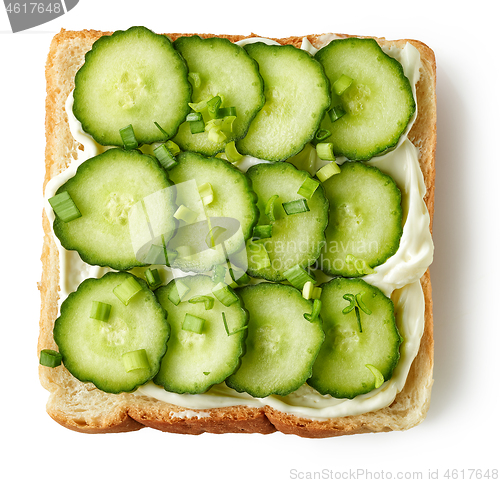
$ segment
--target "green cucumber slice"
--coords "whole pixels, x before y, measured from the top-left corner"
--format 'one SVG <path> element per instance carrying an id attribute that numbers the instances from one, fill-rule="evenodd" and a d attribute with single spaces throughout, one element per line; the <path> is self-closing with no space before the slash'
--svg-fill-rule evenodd
<path id="1" fill-rule="evenodd" d="M 339 275 L 347 277 L 359 277 L 371 272 L 373 268 L 383 263 L 398 250 L 403 227 L 401 200 L 401 192 L 391 177 L 381 172 L 378 168 L 358 162 L 345 162 L 340 167 L 340 172 L 323 183 L 325 194 L 330 204 L 329 221 L 326 231 L 326 241 L 320 259 L 320 268 L 329 275 Z"/>
<path id="2" fill-rule="evenodd" d="M 66 223 L 56 216 L 53 226 L 54 232 L 65 249 L 78 251 L 82 260 L 91 265 L 107 266 L 117 270 L 127 270 L 133 267 L 143 265 L 144 258 L 138 255 L 151 243 L 152 237 L 163 235 L 166 244 L 176 230 L 176 221 L 172 216 L 176 209 L 174 202 L 175 193 L 165 171 L 154 157 L 142 154 L 138 151 L 127 151 L 117 148 L 113 148 L 81 164 L 74 177 L 70 179 L 59 188 L 57 193 L 67 191 L 83 216 Z"/>
<path id="3" fill-rule="evenodd" d="M 312 376 L 307 383 L 322 394 L 329 394 L 334 397 L 351 399 L 358 395 L 370 392 L 380 384 L 378 380 L 381 374 L 385 381 L 389 380 L 399 359 L 399 347 L 402 341 L 395 322 L 393 302 L 377 288 L 359 279 L 336 278 L 322 285 L 321 302 L 322 300 L 321 316 L 326 337 L 313 367 Z M 360 317 L 359 323 L 354 308 L 346 313 L 352 303 L 343 296 L 361 297 L 361 301 L 357 307 Z"/>
<path id="4" fill-rule="evenodd" d="M 325 237 L 324 233 L 328 222 L 328 202 L 321 186 L 318 186 L 311 198 L 307 200 L 309 211 L 293 215 L 287 215 L 283 207 L 283 203 L 299 199 L 305 199 L 298 192 L 306 180 L 313 180 L 306 171 L 299 171 L 292 165 L 288 163 L 262 163 L 249 168 L 247 174 L 258 197 L 258 207 L 260 212 L 259 225 L 265 225 L 272 222 L 272 236 L 260 241 L 267 251 L 270 261 L 269 267 L 259 268 L 252 258 L 253 245 L 247 246 L 248 264 L 248 272 L 251 276 L 272 281 L 281 281 L 285 280 L 284 272 L 296 265 L 307 267 L 314 263 L 317 259 L 325 242 Z M 278 195 L 273 210 L 274 221 L 271 221 L 266 213 L 266 204 L 272 197 Z"/>
<path id="5" fill-rule="evenodd" d="M 85 55 L 85 63 L 76 74 L 75 83 L 73 112 L 82 125 L 83 129 L 102 145 L 109 146 L 123 146 L 119 130 L 132 123 L 136 138 L 139 143 L 149 144 L 158 141 L 165 141 L 174 135 L 189 111 L 191 87 L 187 77 L 187 68 L 184 61 L 166 36 L 158 35 L 143 27 L 133 27 L 125 31 L 118 31 L 110 36 L 103 36 L 94 43 L 92 49 Z M 153 123 L 158 123 L 167 134 L 167 138 Z"/>
<path id="6" fill-rule="evenodd" d="M 300 292 L 293 287 L 276 283 L 263 282 L 257 285 L 250 285 L 236 290 L 249 313 L 248 334 L 246 342 L 246 351 L 239 369 L 225 381 L 227 385 L 239 392 L 246 392 L 252 396 L 262 398 L 272 394 L 286 395 L 300 387 L 311 375 L 312 367 L 324 338 L 320 317 L 310 323 L 303 315 L 312 313 L 313 302 L 303 298 Z"/>
<path id="7" fill-rule="evenodd" d="M 334 40 L 317 52 L 315 57 L 323 66 L 332 86 L 343 76 L 351 78 L 353 83 L 340 95 L 332 94 L 332 108 L 341 107 L 346 113 L 333 122 L 329 115 L 325 116 L 320 128 L 327 130 L 332 134 L 322 142 L 332 143 L 335 155 L 344 156 L 352 160 L 366 160 L 383 153 L 396 146 L 416 110 L 416 106 L 409 81 L 405 76 L 401 63 L 384 53 L 374 39 L 347 38 Z"/>
<path id="8" fill-rule="evenodd" d="M 203 39 L 198 36 L 178 38 L 174 43 L 174 47 L 180 52 L 187 63 L 190 73 L 196 74 L 200 86 L 193 86 L 192 103 L 199 103 L 218 95 L 222 98 L 224 107 L 236 107 L 236 118 L 232 125 L 232 132 L 225 132 L 226 139 L 221 142 L 215 142 L 209 139 L 208 132 L 192 134 L 188 121 L 180 125 L 179 131 L 174 140 L 184 151 L 195 151 L 209 156 L 224 151 L 225 144 L 242 138 L 246 133 L 252 120 L 264 104 L 263 81 L 259 74 L 257 63 L 249 56 L 243 48 L 223 38 L 211 38 Z M 206 124 L 211 118 L 206 111 L 203 116 Z"/>
<path id="9" fill-rule="evenodd" d="M 259 70 L 264 80 L 264 88 L 266 104 L 254 119 L 246 136 L 236 144 L 240 153 L 272 161 L 282 161 L 298 153 L 314 137 L 323 116 L 330 104 L 329 87 L 328 81 L 320 64 L 306 52 L 290 45 L 283 46 L 269 45 L 258 42 L 244 46 L 247 51 L 259 64 Z"/>
<path id="10" fill-rule="evenodd" d="M 165 312 L 145 282 L 128 273 L 120 272 L 109 272 L 99 279 L 87 279 L 61 304 L 61 314 L 54 324 L 54 338 L 62 355 L 64 364 L 70 373 L 83 382 L 91 382 L 98 388 L 109 393 L 129 392 L 150 380 L 158 372 L 161 359 L 165 353 L 170 332 Z M 116 297 L 113 290 L 132 277 L 143 288 L 125 305 Z M 148 367 L 132 370 L 127 365 L 127 353 L 146 350 Z M 112 305 L 108 320 L 104 322 L 91 317 L 92 305 L 96 301 Z"/>
<path id="11" fill-rule="evenodd" d="M 239 298 L 229 306 L 223 305 L 211 292 L 218 285 L 207 276 L 197 275 L 171 281 L 168 285 L 160 288 L 155 292 L 160 302 L 167 312 L 172 333 L 168 343 L 168 350 L 162 361 L 160 370 L 154 379 L 155 383 L 172 392 L 197 394 L 207 391 L 212 385 L 223 382 L 240 365 L 240 358 L 243 353 L 246 330 L 240 330 L 247 325 L 248 316 Z M 169 294 L 171 290 L 176 290 L 175 284 L 180 281 L 190 289 L 188 293 L 176 306 L 170 299 Z M 204 320 L 200 333 L 183 325 L 187 315 Z M 211 297 L 214 305 L 207 310 L 204 303 L 189 303 L 197 300 L 197 297 Z M 223 318 L 223 312 L 228 325 L 230 336 L 226 330 Z"/>

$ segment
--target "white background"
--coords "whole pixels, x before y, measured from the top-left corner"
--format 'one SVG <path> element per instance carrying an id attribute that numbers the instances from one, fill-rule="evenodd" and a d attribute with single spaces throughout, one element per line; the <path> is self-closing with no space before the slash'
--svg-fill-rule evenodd
<path id="1" fill-rule="evenodd" d="M 73 10 L 58 19 L 25 32 L 12 34 L 4 8 L 0 4 L 0 179 L 2 271 L 1 278 L 0 410 L 1 426 L 0 473 L 8 481 L 77 481 L 122 481 L 189 482 L 193 481 L 282 482 L 316 471 L 341 472 L 371 471 L 371 479 L 382 479 L 390 472 L 395 480 L 400 472 L 421 472 L 423 480 L 438 469 L 441 482 L 446 469 L 465 470 L 465 480 L 469 479 L 469 469 L 499 469 L 498 442 L 489 438 L 499 432 L 500 371 L 499 234 L 499 84 L 497 15 L 492 1 L 478 0 L 464 4 L 438 0 L 413 2 L 356 0 L 302 2 L 191 0 L 184 2 L 162 1 L 110 1 L 82 0 Z M 40 299 L 36 284 L 40 279 L 42 188 L 44 172 L 44 110 L 45 90 L 44 67 L 52 36 L 61 29 L 123 30 L 133 25 L 144 25 L 157 32 L 255 33 L 274 37 L 329 32 L 420 39 L 435 51 L 438 67 L 438 137 L 434 232 L 435 260 L 432 266 L 435 330 L 435 379 L 431 406 L 426 420 L 411 431 L 314 440 L 282 435 L 175 435 L 147 429 L 128 434 L 86 435 L 65 430 L 44 413 L 48 394 L 38 383 L 36 348 Z"/>

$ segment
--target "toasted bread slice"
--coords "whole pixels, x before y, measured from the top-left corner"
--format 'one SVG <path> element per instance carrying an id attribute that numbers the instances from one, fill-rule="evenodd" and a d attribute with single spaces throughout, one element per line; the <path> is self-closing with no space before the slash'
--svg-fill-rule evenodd
<path id="1" fill-rule="evenodd" d="M 256 408 L 245 406 L 236 406 L 199 411 L 189 410 L 148 397 L 124 393 L 116 395 L 104 393 L 91 384 L 78 381 L 62 365 L 53 369 L 41 366 L 39 372 L 41 383 L 50 393 L 46 411 L 57 422 L 70 429 L 87 433 L 121 432 L 138 430 L 145 426 L 169 432 L 188 434 L 242 432 L 271 433 L 275 431 L 314 438 L 361 433 L 409 429 L 423 420 L 429 405 L 432 382 L 433 354 L 433 325 L 430 275 L 428 270 L 421 279 L 425 300 L 425 327 L 418 354 L 412 365 L 404 388 L 389 407 L 360 415 L 335 418 L 324 421 L 306 419 L 281 412 L 270 407 Z M 74 77 L 95 40 L 111 33 L 89 30 L 76 32 L 62 30 L 52 41 L 46 67 L 47 92 L 46 105 L 46 172 L 44 188 L 48 181 L 66 168 L 82 147 L 71 135 L 64 103 L 74 86 Z M 425 44 L 414 40 L 389 41 L 378 37 L 379 44 L 402 47 L 409 41 L 420 53 L 422 65 L 417 90 L 418 116 L 408 136 L 419 151 L 419 159 L 427 190 L 425 198 L 432 226 L 434 195 L 436 128 L 436 99 L 435 95 L 436 69 L 434 54 Z M 44 239 L 42 257 L 43 272 L 39 286 L 41 294 L 41 313 L 38 349 L 57 349 L 51 332 L 58 313 L 59 260 L 57 248 L 48 219 L 44 212 L 43 217 Z M 290 44 L 300 47 L 303 36 L 273 39 L 282 44 Z M 308 39 L 314 47 L 321 47 L 321 35 L 308 35 Z M 237 42 L 246 36 L 222 36 Z M 174 41 L 181 34 L 169 34 Z M 214 35 L 200 35 L 207 38 Z"/>

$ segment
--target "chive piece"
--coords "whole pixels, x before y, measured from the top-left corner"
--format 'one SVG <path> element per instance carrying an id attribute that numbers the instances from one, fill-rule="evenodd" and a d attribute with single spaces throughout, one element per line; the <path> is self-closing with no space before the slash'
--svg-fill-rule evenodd
<path id="1" fill-rule="evenodd" d="M 353 79 L 344 74 L 342 74 L 333 84 L 333 89 L 335 93 L 339 96 L 343 94 L 351 85 L 353 81 Z"/>
<path id="2" fill-rule="evenodd" d="M 183 298 L 191 289 L 181 281 L 177 280 L 173 285 L 168 295 L 169 300 L 175 305 L 179 305 Z"/>
<path id="3" fill-rule="evenodd" d="M 142 290 L 142 286 L 139 283 L 133 276 L 127 278 L 124 282 L 114 288 L 113 292 L 118 299 L 125 305 L 128 305 L 133 296 L 140 292 Z"/>
<path id="4" fill-rule="evenodd" d="M 354 308 L 357 321 L 360 334 L 361 332 L 362 334 L 362 328 L 360 314 L 359 309 L 357 305 L 356 304 Z"/>
<path id="5" fill-rule="evenodd" d="M 214 199 L 214 194 L 212 186 L 210 183 L 207 182 L 202 184 L 198 187 L 198 191 L 202 200 L 203 204 L 206 205 L 210 204 Z"/>
<path id="6" fill-rule="evenodd" d="M 313 303 L 312 313 L 311 314 L 307 314 L 307 313 L 303 314 L 304 318 L 310 322 L 315 322 L 318 318 L 321 310 L 322 302 L 321 300 L 317 299 L 315 299 Z"/>
<path id="7" fill-rule="evenodd" d="M 150 366 L 146 351 L 145 349 L 141 349 L 133 351 L 122 354 L 122 361 L 125 368 L 126 372 L 130 372 L 135 370 L 144 369 L 149 370 Z"/>
<path id="8" fill-rule="evenodd" d="M 342 313 L 345 315 L 349 313 L 354 309 L 355 303 L 355 296 L 352 294 L 347 294 L 343 295 L 343 297 L 344 299 L 349 301 L 350 303 L 350 305 L 346 307 L 342 310 Z"/>
<path id="9" fill-rule="evenodd" d="M 105 322 L 109 320 L 110 313 L 112 305 L 105 303 L 97 301 L 92 301 L 92 305 L 91 309 L 90 318 Z"/>
<path id="10" fill-rule="evenodd" d="M 139 145 L 136 139 L 132 124 L 129 125 L 119 130 L 120 135 L 122 139 L 125 149 L 128 150 L 137 149 Z"/>
<path id="11" fill-rule="evenodd" d="M 236 329 L 231 332 L 229 330 L 225 314 L 225 312 L 222 312 L 222 317 L 225 329 L 228 336 L 230 336 L 247 329 L 248 327 L 248 325 L 245 326 L 238 329 Z"/>
<path id="12" fill-rule="evenodd" d="M 322 182 L 324 182 L 330 178 L 334 175 L 340 173 L 340 169 L 336 162 L 331 162 L 324 166 L 316 172 L 316 177 Z"/>
<path id="13" fill-rule="evenodd" d="M 383 384 L 385 380 L 383 374 L 374 366 L 370 364 L 366 364 L 365 367 L 369 369 L 371 371 L 375 378 L 375 387 L 376 389 L 380 387 Z"/>
<path id="14" fill-rule="evenodd" d="M 215 96 L 207 102 L 207 107 L 209 115 L 214 119 L 218 118 L 218 112 L 222 102 L 222 100 L 220 96 Z"/>
<path id="15" fill-rule="evenodd" d="M 145 274 L 146 280 L 151 290 L 155 290 L 157 288 L 161 285 L 162 285 L 162 280 L 159 272 L 158 269 L 146 269 Z"/>
<path id="16" fill-rule="evenodd" d="M 195 72 L 189 72 L 188 75 L 188 79 L 194 87 L 199 88 L 201 85 L 201 77 L 199 73 Z"/>
<path id="17" fill-rule="evenodd" d="M 192 210 L 191 210 L 184 205 L 181 205 L 176 211 L 173 216 L 178 220 L 182 220 L 183 221 L 187 224 L 191 224 L 195 222 L 199 214 Z"/>
<path id="18" fill-rule="evenodd" d="M 238 297 L 230 287 L 224 283 L 220 281 L 212 290 L 213 294 L 223 305 L 227 307 L 238 301 Z"/>
<path id="19" fill-rule="evenodd" d="M 263 269 L 269 267 L 271 264 L 270 260 L 269 255 L 263 243 L 257 241 L 249 240 L 247 247 L 251 253 L 249 257 L 252 263 L 252 266 L 257 270 Z"/>
<path id="20" fill-rule="evenodd" d="M 303 268 L 298 264 L 283 273 L 284 277 L 296 288 L 302 291 L 304 286 L 307 281 L 314 283 L 312 284 L 316 283 L 316 279 Z"/>
<path id="21" fill-rule="evenodd" d="M 54 350 L 47 349 L 43 349 L 40 353 L 39 363 L 44 366 L 53 368 L 61 365 L 62 359 L 62 355 L 58 352 Z"/>
<path id="22" fill-rule="evenodd" d="M 323 141 L 329 137 L 330 135 L 331 137 L 331 133 L 329 130 L 325 129 L 320 129 L 316 132 L 314 140 L 317 142 L 319 142 Z"/>
<path id="23" fill-rule="evenodd" d="M 170 136 L 155 120 L 154 122 L 155 126 L 159 129 L 162 134 L 168 139 Z"/>
<path id="24" fill-rule="evenodd" d="M 358 306 L 365 314 L 370 315 L 372 314 L 372 311 L 369 309 L 368 308 L 363 301 L 362 298 L 365 293 L 366 292 L 363 292 L 356 294 L 355 298 Z"/>
<path id="25" fill-rule="evenodd" d="M 224 281 L 225 277 L 226 269 L 227 268 L 222 265 L 216 265 L 213 270 L 212 281 L 216 283 L 217 284 Z"/>
<path id="26" fill-rule="evenodd" d="M 185 121 L 188 122 L 198 121 L 203 120 L 203 117 L 201 112 L 192 112 L 187 115 Z"/>
<path id="27" fill-rule="evenodd" d="M 178 161 L 177 161 L 172 153 L 165 144 L 161 144 L 161 145 L 154 149 L 154 154 L 164 169 L 168 170 L 178 165 Z"/>
<path id="28" fill-rule="evenodd" d="M 298 214 L 310 211 L 306 200 L 304 199 L 297 199 L 299 200 L 295 200 L 283 203 L 282 205 L 287 215 L 291 215 Z"/>
<path id="29" fill-rule="evenodd" d="M 333 143 L 317 143 L 316 148 L 318 156 L 321 160 L 330 161 L 335 161 L 335 156 L 333 152 Z"/>
<path id="30" fill-rule="evenodd" d="M 237 286 L 239 286 L 247 284 L 251 281 L 249 276 L 246 272 L 240 271 L 241 275 L 236 275 L 234 270 L 231 268 L 229 268 L 229 273 L 231 278 Z"/>
<path id="31" fill-rule="evenodd" d="M 231 141 L 225 145 L 225 153 L 227 158 L 229 162 L 234 163 L 239 161 L 244 157 L 237 150 L 235 145 L 235 141 Z"/>
<path id="32" fill-rule="evenodd" d="M 205 131 L 205 124 L 203 120 L 203 119 L 195 121 L 190 121 L 189 124 L 190 130 L 192 134 L 196 134 L 201 133 Z"/>
<path id="33" fill-rule="evenodd" d="M 353 264 L 355 269 L 358 273 L 358 274 L 363 275 L 371 274 L 375 273 L 375 270 L 369 266 L 365 260 L 358 258 L 354 257 L 354 256 L 350 254 L 346 256 L 346 264 L 351 265 Z"/>
<path id="34" fill-rule="evenodd" d="M 82 216 L 81 213 L 72 199 L 70 195 L 67 191 L 63 191 L 48 200 L 53 209 L 55 214 L 59 218 L 64 222 L 69 222 Z"/>
<path id="35" fill-rule="evenodd" d="M 209 296 L 204 295 L 202 296 L 193 297 L 187 301 L 192 304 L 203 303 L 205 304 L 205 310 L 209 310 L 213 308 L 214 304 L 214 298 Z"/>
<path id="36" fill-rule="evenodd" d="M 210 373 L 211 372 L 207 372 L 203 371 L 204 376 L 205 375 L 209 375 Z"/>
<path id="37" fill-rule="evenodd" d="M 314 193 L 318 187 L 319 186 L 319 182 L 311 178 L 307 177 L 306 178 L 305 180 L 302 184 L 297 193 L 307 199 L 311 199 Z"/>
<path id="38" fill-rule="evenodd" d="M 253 228 L 252 238 L 262 239 L 269 238 L 272 236 L 272 225 L 258 225 Z"/>
<path id="39" fill-rule="evenodd" d="M 341 105 L 337 105 L 332 108 L 328 113 L 331 122 L 334 122 L 341 118 L 342 116 L 346 114 L 346 112 Z"/>
<path id="40" fill-rule="evenodd" d="M 275 220 L 274 209 L 274 205 L 276 201 L 279 197 L 280 196 L 276 194 L 276 195 L 271 196 L 267 202 L 265 208 L 265 215 L 267 216 L 271 223 L 276 221 Z"/>
<path id="41" fill-rule="evenodd" d="M 186 313 L 182 326 L 182 330 L 193 332 L 198 334 L 202 333 L 205 322 L 205 319 Z"/>

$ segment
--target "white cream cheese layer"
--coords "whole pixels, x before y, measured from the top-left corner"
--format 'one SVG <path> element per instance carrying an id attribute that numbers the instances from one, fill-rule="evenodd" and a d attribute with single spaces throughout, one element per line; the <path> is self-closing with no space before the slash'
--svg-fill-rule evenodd
<path id="1" fill-rule="evenodd" d="M 419 280 L 432 261 L 433 245 L 429 227 L 429 215 L 424 201 L 425 187 L 418 160 L 418 152 L 406 135 L 412 125 L 413 119 L 394 150 L 369 162 L 393 178 L 401 191 L 404 223 L 403 233 L 398 251 L 382 265 L 375 268 L 376 273 L 363 277 L 365 281 L 381 289 L 394 303 L 398 327 L 404 340 L 400 349 L 401 356 L 392 378 L 377 389 L 350 400 L 323 396 L 306 384 L 287 396 L 271 396 L 261 399 L 238 393 L 222 383 L 211 388 L 207 393 L 195 395 L 170 393 L 150 382 L 136 390 L 137 395 L 144 395 L 189 409 L 178 414 L 184 417 L 204 417 L 208 414 L 199 411 L 213 408 L 240 405 L 256 407 L 270 406 L 284 412 L 312 419 L 321 419 L 361 414 L 388 406 L 403 388 L 411 365 L 418 351 L 424 328 L 425 300 Z M 72 112 L 73 97 L 71 93 L 66 104 L 66 110 L 72 135 L 84 148 L 70 166 L 47 184 L 45 192 L 45 211 L 52 225 L 54 218 L 48 199 L 55 195 L 58 188 L 73 176 L 81 163 L 107 149 L 99 145 L 84 131 Z M 91 266 L 82 261 L 77 253 L 65 250 L 54 236 L 59 253 L 60 271 L 59 305 L 85 278 L 98 278 L 107 272 L 107 268 Z M 400 61 L 415 93 L 415 87 L 419 77 L 420 58 L 418 52 L 410 43 L 403 48 L 385 49 L 386 53 Z M 313 173 L 324 164 L 311 149 L 307 168 Z M 252 165 L 265 161 L 245 156 L 238 166 L 243 172 Z M 252 38 L 237 42 L 241 45 L 261 40 L 271 45 L 278 43 L 268 39 Z M 301 47 L 313 55 L 317 51 L 305 37 Z M 168 279 L 186 274 L 180 272 L 174 273 L 167 267 L 163 267 Z M 335 37 L 323 36 L 320 40 L 325 45 Z M 341 164 L 346 159 L 337 159 Z"/>

